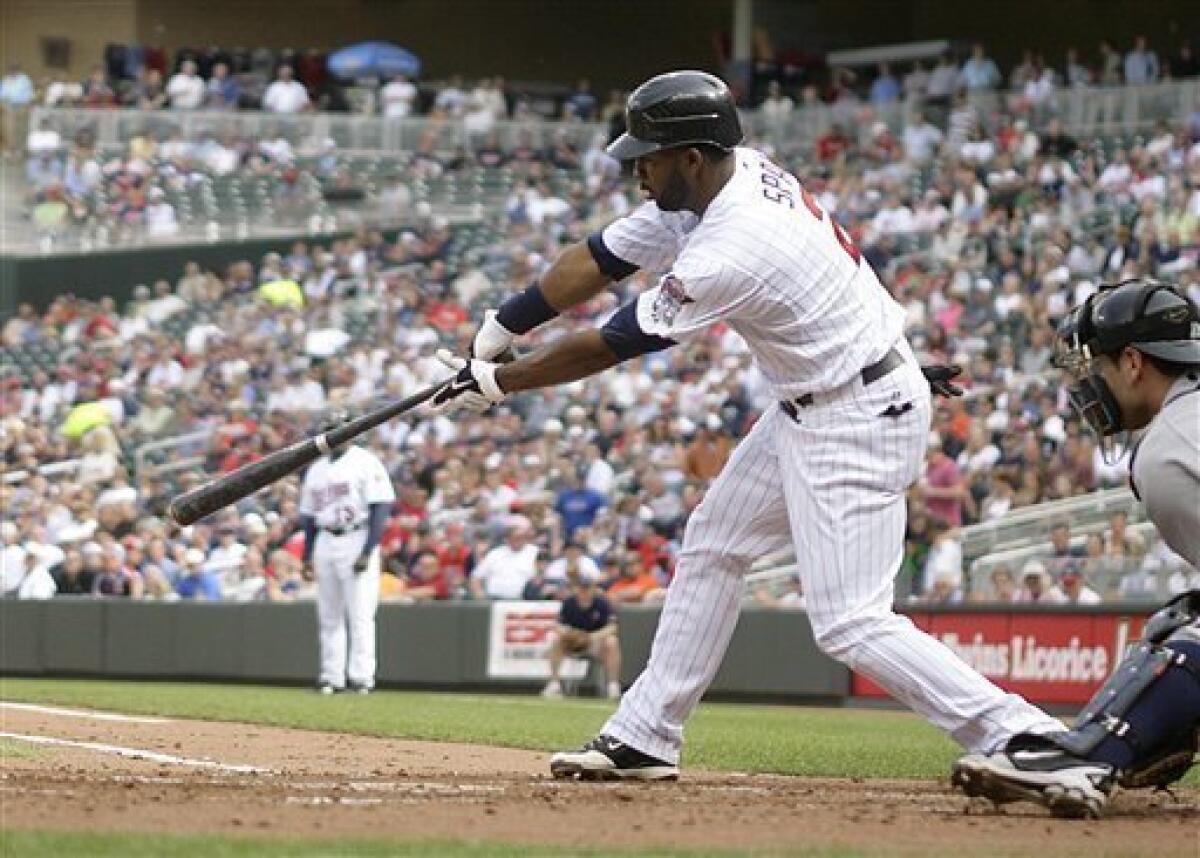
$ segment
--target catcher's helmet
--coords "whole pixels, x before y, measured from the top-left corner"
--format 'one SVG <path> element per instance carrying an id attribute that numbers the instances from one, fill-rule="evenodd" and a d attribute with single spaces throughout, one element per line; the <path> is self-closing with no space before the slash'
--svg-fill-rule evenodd
<path id="1" fill-rule="evenodd" d="M 1152 280 L 1138 279 L 1103 288 L 1077 307 L 1060 323 L 1057 333 L 1055 363 L 1071 376 L 1067 391 L 1078 410 L 1102 439 L 1126 430 L 1120 408 L 1096 362 L 1097 357 L 1118 353 L 1128 346 L 1156 358 L 1185 366 L 1200 366 L 1200 311 L 1194 302 L 1170 285 Z"/>
<path id="2" fill-rule="evenodd" d="M 743 140 L 743 133 L 732 93 L 721 79 L 701 71 L 677 71 L 658 75 L 641 84 L 629 97 L 626 108 L 627 131 L 608 147 L 608 154 L 619 160 L 634 159 L 655 151 L 689 146 L 708 145 L 729 151 Z"/>
<path id="3" fill-rule="evenodd" d="M 1126 281 L 1097 292 L 1075 310 L 1060 324 L 1058 332 L 1060 354 L 1086 351 L 1087 359 L 1117 352 L 1128 346 L 1165 361 L 1186 365 L 1200 365 L 1200 308 L 1172 286 L 1158 281 L 1138 279 Z"/>

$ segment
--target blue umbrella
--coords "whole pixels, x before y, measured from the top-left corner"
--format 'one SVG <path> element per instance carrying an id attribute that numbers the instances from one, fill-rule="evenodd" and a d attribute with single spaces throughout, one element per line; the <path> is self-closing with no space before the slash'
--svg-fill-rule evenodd
<path id="1" fill-rule="evenodd" d="M 367 41 L 341 49 L 328 56 L 327 67 L 336 75 L 345 79 L 357 79 L 367 77 L 387 78 L 402 75 L 412 78 L 419 75 L 422 66 L 419 58 L 404 48 L 383 41 Z"/>

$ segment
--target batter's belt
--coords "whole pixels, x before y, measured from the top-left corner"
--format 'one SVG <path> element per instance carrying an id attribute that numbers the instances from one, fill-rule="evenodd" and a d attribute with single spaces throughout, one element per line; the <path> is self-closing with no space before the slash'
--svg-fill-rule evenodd
<path id="1" fill-rule="evenodd" d="M 860 377 L 865 387 L 886 376 L 894 370 L 904 364 L 906 358 L 893 346 L 880 360 L 862 369 Z M 780 401 L 781 407 L 793 420 L 797 419 L 799 409 L 806 408 L 816 404 L 820 398 L 828 396 L 828 392 L 818 394 L 807 393 L 793 399 Z"/>

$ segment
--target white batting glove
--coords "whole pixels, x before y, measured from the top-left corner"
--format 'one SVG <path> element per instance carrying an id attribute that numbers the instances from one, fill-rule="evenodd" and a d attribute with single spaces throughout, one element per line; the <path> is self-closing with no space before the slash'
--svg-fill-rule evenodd
<path id="1" fill-rule="evenodd" d="M 456 356 L 447 349 L 439 349 L 436 354 L 437 359 L 456 372 L 430 400 L 430 408 L 437 413 L 450 413 L 462 409 L 479 413 L 485 411 L 506 397 L 494 377 L 499 365 L 479 359 L 467 360 Z"/>
<path id="2" fill-rule="evenodd" d="M 484 320 L 476 334 L 472 344 L 471 351 L 472 357 L 488 361 L 494 360 L 511 347 L 516 335 L 503 326 L 497 319 L 497 312 L 489 309 L 485 314 Z"/>

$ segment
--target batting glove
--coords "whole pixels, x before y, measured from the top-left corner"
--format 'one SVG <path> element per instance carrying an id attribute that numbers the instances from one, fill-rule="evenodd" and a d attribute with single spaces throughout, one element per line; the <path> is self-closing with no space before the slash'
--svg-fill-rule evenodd
<path id="1" fill-rule="evenodd" d="M 964 392 L 962 388 L 951 381 L 962 373 L 962 367 L 955 364 L 948 365 L 938 364 L 933 364 L 920 367 L 928 382 L 932 393 L 939 396 L 950 398 L 961 396 Z"/>
<path id="2" fill-rule="evenodd" d="M 431 409 L 438 413 L 449 413 L 463 408 L 477 413 L 485 411 L 504 399 L 505 395 L 496 381 L 495 375 L 498 365 L 488 361 L 477 359 L 467 360 L 456 356 L 446 349 L 439 349 L 436 356 L 444 365 L 457 372 L 431 398 Z"/>
<path id="3" fill-rule="evenodd" d="M 365 572 L 368 566 L 370 558 L 368 554 L 363 554 L 355 559 L 352 569 L 354 575 L 358 576 Z"/>
<path id="4" fill-rule="evenodd" d="M 485 313 L 485 319 L 476 334 L 471 347 L 471 354 L 473 358 L 489 361 L 494 361 L 511 347 L 516 335 L 503 326 L 497 319 L 497 311 L 490 310 Z"/>

